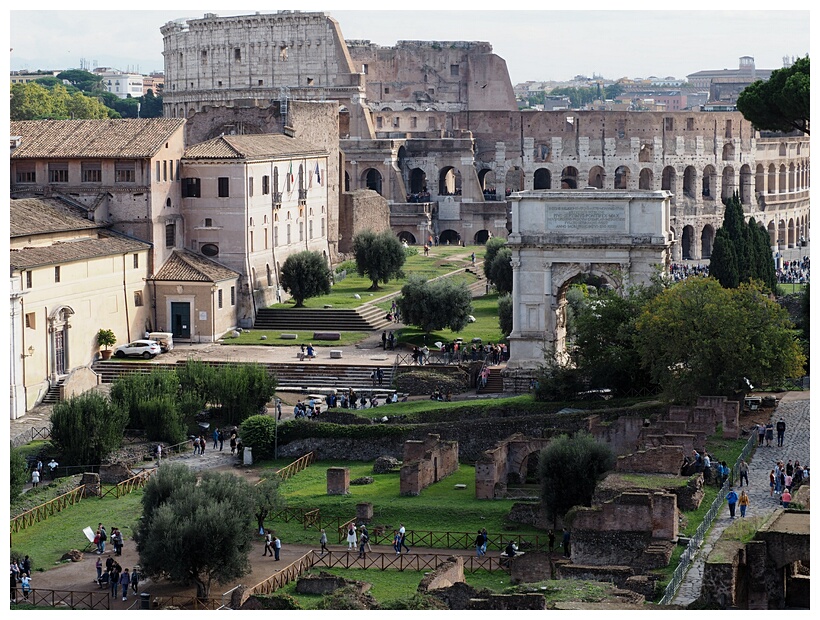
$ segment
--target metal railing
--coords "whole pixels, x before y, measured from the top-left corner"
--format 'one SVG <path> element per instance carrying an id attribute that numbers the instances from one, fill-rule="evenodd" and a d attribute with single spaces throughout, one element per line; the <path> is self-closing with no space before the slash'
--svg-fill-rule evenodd
<path id="1" fill-rule="evenodd" d="M 694 534 L 690 539 L 686 549 L 681 556 L 679 563 L 665 589 L 663 597 L 659 600 L 658 605 L 670 605 L 682 582 L 688 569 L 703 542 L 705 536 L 719 512 L 725 500 L 725 496 L 732 482 L 741 460 L 745 460 L 757 444 L 757 433 L 751 433 L 749 439 L 735 462 L 729 477 L 725 480 L 712 504 Z"/>
<path id="2" fill-rule="evenodd" d="M 401 353 L 397 354 L 394 368 L 400 365 L 409 366 L 444 365 L 459 365 L 474 362 L 483 362 L 490 356 L 482 350 L 473 360 L 471 351 L 461 349 L 456 353 L 452 353 L 437 351 L 430 351 L 427 356 L 424 356 L 421 362 L 414 360 L 411 353 L 407 354 Z"/>

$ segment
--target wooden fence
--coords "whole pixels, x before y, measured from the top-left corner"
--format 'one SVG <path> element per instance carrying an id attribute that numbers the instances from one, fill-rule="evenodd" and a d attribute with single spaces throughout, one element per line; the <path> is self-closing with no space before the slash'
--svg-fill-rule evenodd
<path id="1" fill-rule="evenodd" d="M 388 552 L 367 552 L 363 558 L 358 557 L 358 551 L 332 551 L 322 554 L 314 549 L 312 566 L 327 568 L 348 568 L 385 570 L 392 569 L 402 571 L 433 571 L 447 558 L 452 557 L 452 553 L 438 553 L 428 552 L 404 554 L 398 555 Z M 463 559 L 465 572 L 474 573 L 481 571 L 490 572 L 510 572 L 509 562 L 499 555 L 485 555 L 477 558 L 474 554 L 459 556 Z"/>
<path id="2" fill-rule="evenodd" d="M 65 590 L 51 590 L 39 588 L 30 590 L 28 599 L 24 599 L 21 588 L 17 586 L 15 598 L 17 602 L 40 606 L 61 607 L 83 610 L 110 610 L 110 595 L 108 591 L 102 592 L 81 592 Z"/>
<path id="3" fill-rule="evenodd" d="M 150 468 L 142 471 L 133 477 L 119 483 L 100 494 L 100 498 L 112 495 L 116 498 L 127 495 L 138 489 L 144 488 L 151 475 L 157 471 L 157 468 Z"/>
<path id="4" fill-rule="evenodd" d="M 310 452 L 283 468 L 277 471 L 277 473 L 280 477 L 282 481 L 284 481 L 304 470 L 315 462 L 315 452 Z"/>
<path id="5" fill-rule="evenodd" d="M 310 570 L 313 566 L 315 550 L 301 557 L 261 582 L 249 589 L 251 595 L 267 595 L 295 580 L 300 576 Z"/>
<path id="6" fill-rule="evenodd" d="M 85 485 L 81 485 L 70 491 L 11 519 L 11 533 L 16 533 L 36 523 L 43 521 L 68 507 L 78 503 L 85 498 Z"/>

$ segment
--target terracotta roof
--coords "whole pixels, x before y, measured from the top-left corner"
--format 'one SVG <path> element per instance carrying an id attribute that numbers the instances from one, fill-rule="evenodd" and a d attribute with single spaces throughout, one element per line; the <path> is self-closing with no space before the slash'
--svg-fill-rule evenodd
<path id="1" fill-rule="evenodd" d="M 188 147 L 185 151 L 184 158 L 189 159 L 255 159 L 312 155 L 326 155 L 327 151 L 303 140 L 280 134 L 254 134 L 250 135 L 225 135 Z"/>
<path id="2" fill-rule="evenodd" d="M 77 230 L 85 230 L 99 228 L 99 225 L 83 216 L 79 209 L 75 209 L 56 199 L 24 198 L 22 199 L 10 199 L 10 234 L 12 238 L 16 237 Z"/>
<path id="3" fill-rule="evenodd" d="M 174 250 L 171 256 L 161 267 L 154 279 L 160 281 L 211 282 L 215 282 L 237 278 L 240 274 L 206 257 L 187 250 Z"/>
<path id="4" fill-rule="evenodd" d="M 151 119 L 54 120 L 11 121 L 11 135 L 22 137 L 20 146 L 11 151 L 11 159 L 44 158 L 146 158 L 155 155 L 176 130 L 183 126 L 185 119 L 149 118 Z"/>
<path id="5" fill-rule="evenodd" d="M 12 269 L 24 269 L 47 265 L 55 265 L 101 257 L 140 251 L 150 248 L 150 244 L 109 233 L 104 233 L 97 237 L 67 242 L 58 242 L 48 246 L 28 247 L 10 251 L 10 265 Z"/>

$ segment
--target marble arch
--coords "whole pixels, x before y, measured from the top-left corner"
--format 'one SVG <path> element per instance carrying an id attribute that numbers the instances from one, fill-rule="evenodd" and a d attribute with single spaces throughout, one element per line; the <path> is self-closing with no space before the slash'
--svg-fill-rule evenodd
<path id="1" fill-rule="evenodd" d="M 671 193 L 664 191 L 628 191 L 587 189 L 526 191 L 512 194 L 512 230 L 507 241 L 512 251 L 513 281 L 513 328 L 510 338 L 510 358 L 507 371 L 514 379 L 519 370 L 529 374 L 543 364 L 545 353 L 561 358 L 565 349 L 565 301 L 563 297 L 567 284 L 582 274 L 597 275 L 618 289 L 631 284 L 647 283 L 657 266 L 668 266 L 673 238 L 670 225 Z"/>

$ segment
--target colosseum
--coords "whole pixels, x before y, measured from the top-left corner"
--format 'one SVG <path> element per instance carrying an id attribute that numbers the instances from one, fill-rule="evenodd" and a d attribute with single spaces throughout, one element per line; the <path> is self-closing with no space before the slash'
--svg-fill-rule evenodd
<path id="1" fill-rule="evenodd" d="M 490 236 L 506 236 L 510 228 L 508 196 L 514 191 L 547 189 L 666 190 L 671 192 L 672 260 L 708 259 L 723 215 L 722 200 L 738 192 L 746 214 L 766 226 L 774 248 L 794 247 L 809 237 L 809 136 L 798 133 L 786 135 L 756 131 L 739 112 L 705 112 L 519 111 L 504 60 L 493 53 L 489 42 L 443 41 L 400 41 L 390 48 L 365 41 L 344 41 L 339 23 L 321 12 L 280 11 L 276 13 L 228 17 L 207 14 L 201 19 L 172 21 L 163 26 L 166 87 L 164 97 L 165 116 L 193 118 L 220 108 L 273 108 L 286 119 L 288 100 L 338 101 L 341 186 L 345 192 L 371 188 L 389 201 L 391 229 L 412 244 L 437 236 L 442 243 L 483 243 Z M 238 132 L 270 132 L 263 115 L 232 129 Z"/>

